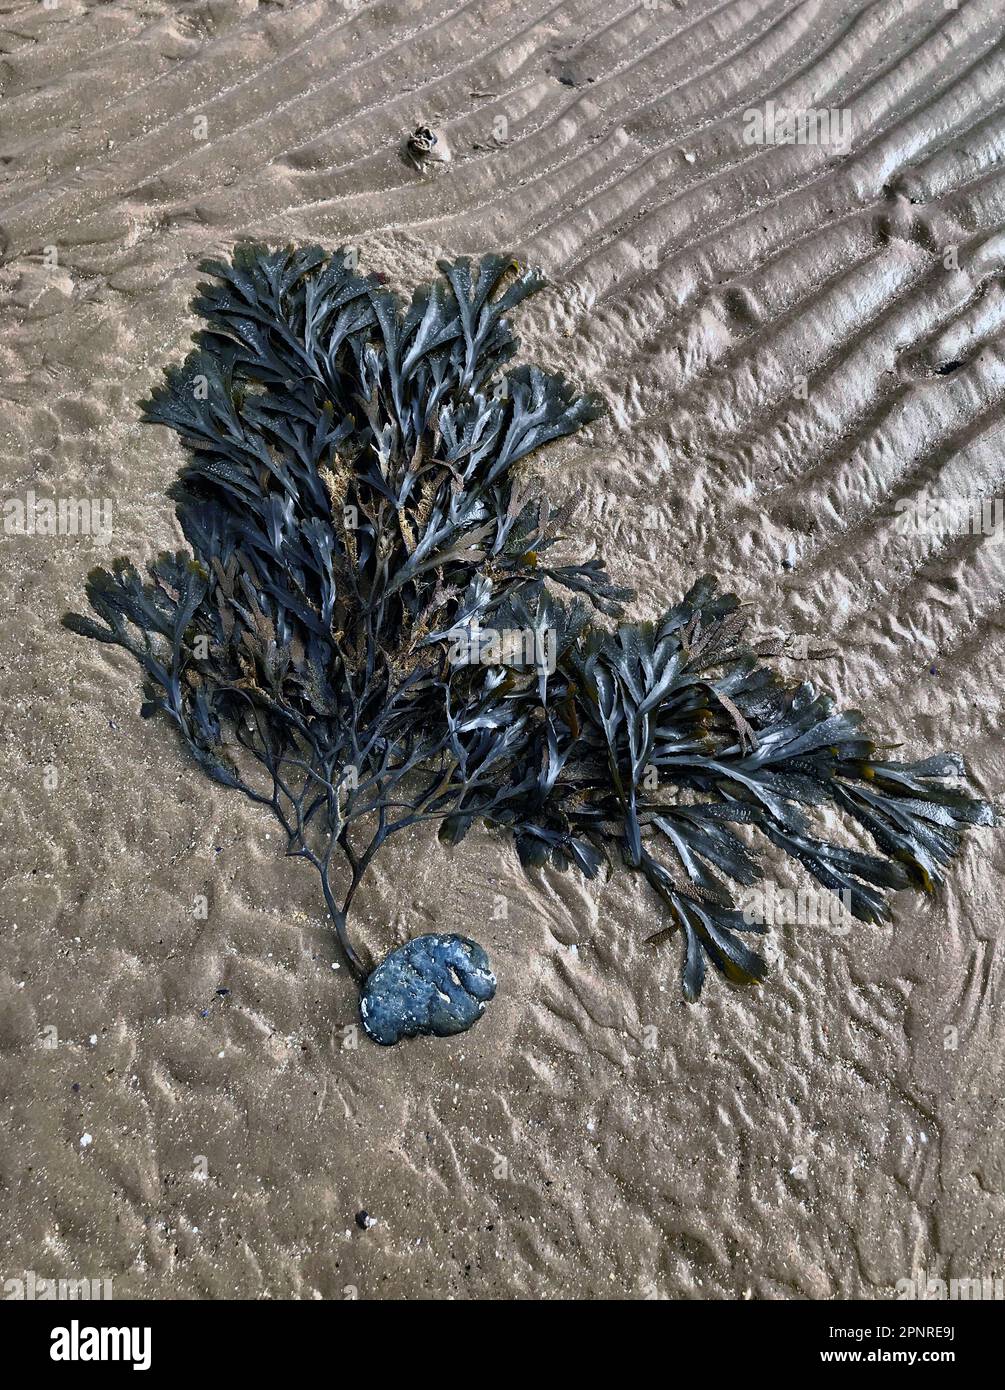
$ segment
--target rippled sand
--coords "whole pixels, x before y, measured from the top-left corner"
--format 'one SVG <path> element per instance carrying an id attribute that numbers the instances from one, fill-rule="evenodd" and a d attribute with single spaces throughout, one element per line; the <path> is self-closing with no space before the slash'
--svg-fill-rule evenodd
<path id="1" fill-rule="evenodd" d="M 543 265 L 555 284 L 518 316 L 526 350 L 607 396 L 607 420 L 540 459 L 551 498 L 572 501 L 575 549 L 603 554 L 651 615 L 709 568 L 749 601 L 757 632 L 787 649 L 786 672 L 822 681 L 908 751 L 960 748 L 985 795 L 1002 794 L 1003 543 L 992 536 L 905 537 L 896 503 L 929 494 L 1003 495 L 1005 134 L 1001 0 L 774 3 L 770 0 L 403 3 L 18 4 L 0 0 L 0 384 L 5 496 L 109 498 L 111 539 L 0 535 L 5 894 L 0 951 L 0 1277 L 110 1276 L 120 1297 L 884 1297 L 916 1269 L 959 1278 L 1003 1273 L 1002 837 L 975 834 L 938 901 L 900 894 L 893 925 L 837 933 L 786 926 L 773 935 L 774 973 L 759 993 L 733 993 L 714 978 L 698 1008 L 680 1001 L 678 947 L 643 945 L 658 908 L 634 883 L 522 875 L 509 844 L 477 833 L 450 855 L 423 838 L 390 849 L 362 901 L 357 929 L 376 954 L 425 929 L 469 931 L 488 947 L 501 981 L 498 999 L 472 1034 L 385 1050 L 351 1044 L 356 995 L 335 960 L 314 875 L 284 860 L 268 818 L 197 774 L 165 726 L 141 723 L 133 668 L 57 627 L 93 564 L 178 542 L 166 488 L 182 458 L 169 432 L 138 425 L 136 403 L 186 347 L 197 261 L 243 236 L 359 245 L 361 262 L 408 288 L 443 254 L 504 248 Z M 745 144 L 744 110 L 766 101 L 849 112 L 850 147 Z M 400 138 L 421 120 L 445 132 L 454 160 L 425 177 L 401 162 Z"/>

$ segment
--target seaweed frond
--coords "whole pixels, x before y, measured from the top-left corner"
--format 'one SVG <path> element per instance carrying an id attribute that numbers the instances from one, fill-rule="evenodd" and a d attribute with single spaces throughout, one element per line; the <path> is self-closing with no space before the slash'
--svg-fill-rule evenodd
<path id="1" fill-rule="evenodd" d="M 787 688 L 744 646 L 739 601 L 704 578 L 659 622 L 607 627 L 632 594 L 614 584 L 600 561 L 553 562 L 560 518 L 521 491 L 515 466 L 533 451 L 582 429 L 600 414 L 600 401 L 534 365 L 511 366 L 517 343 L 506 316 L 544 280 L 502 255 L 440 263 L 440 277 L 403 302 L 357 270 L 348 252 L 242 245 L 230 261 L 209 261 L 194 306 L 205 323 L 190 354 L 143 405 L 145 420 L 175 430 L 188 458 L 171 490 L 188 551 L 159 556 L 144 578 L 126 559 L 91 574 L 86 591 L 95 618 L 66 615 L 72 631 L 128 650 L 143 671 L 143 716 L 166 715 L 206 774 L 271 809 L 285 832 L 287 852 L 315 865 L 344 957 L 360 982 L 370 970 L 349 939 L 349 907 L 374 855 L 393 833 L 430 821 L 454 844 L 478 821 L 510 833 L 523 866 L 574 866 L 590 877 L 615 860 L 646 879 L 666 915 L 654 935 L 682 935 L 684 995 L 698 997 L 708 962 L 734 983 L 760 981 L 766 965 L 747 940 L 764 925 L 748 921 L 735 895 L 762 875 L 749 841 L 758 834 L 784 850 L 866 922 L 885 916 L 891 890 L 936 888 L 966 826 L 992 824 L 991 808 L 958 788 L 963 766 L 951 753 L 909 764 L 880 760 L 856 713 L 841 713 L 808 683 Z M 812 833 L 812 814 L 830 805 L 869 836 L 876 853 L 831 844 Z"/>

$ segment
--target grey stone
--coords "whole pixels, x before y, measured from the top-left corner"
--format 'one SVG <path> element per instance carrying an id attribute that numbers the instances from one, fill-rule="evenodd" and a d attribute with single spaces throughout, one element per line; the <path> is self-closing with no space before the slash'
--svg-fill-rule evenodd
<path id="1" fill-rule="evenodd" d="M 366 980 L 360 1003 L 362 1021 L 367 1034 L 381 1045 L 390 1046 L 404 1038 L 424 1034 L 447 1036 L 462 1032 L 476 1022 L 495 993 L 496 981 L 485 950 L 472 940 L 456 935 L 427 935 L 416 937 L 389 954 Z"/>

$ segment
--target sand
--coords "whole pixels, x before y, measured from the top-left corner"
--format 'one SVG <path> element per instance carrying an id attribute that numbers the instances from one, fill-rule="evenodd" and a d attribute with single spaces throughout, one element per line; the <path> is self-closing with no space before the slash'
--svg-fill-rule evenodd
<path id="1" fill-rule="evenodd" d="M 571 501 L 574 552 L 600 555 L 640 592 L 633 613 L 650 617 L 708 569 L 738 591 L 787 674 L 823 683 L 908 753 L 959 748 L 985 796 L 1002 796 L 1003 548 L 1000 535 L 905 535 L 898 503 L 936 496 L 1003 496 L 1005 130 L 1000 0 L 859 2 L 436 0 L 395 4 L 0 2 L 0 380 L 4 497 L 109 499 L 111 535 L 1 535 L 4 913 L 0 945 L 0 1278 L 110 1277 L 117 1297 L 490 1298 L 883 1298 L 914 1275 L 975 1277 L 1005 1274 L 1001 905 L 1005 841 L 991 830 L 974 834 L 937 901 L 899 894 L 891 924 L 842 932 L 784 925 L 772 934 L 773 975 L 753 994 L 711 980 L 698 1007 L 681 1002 L 677 944 L 644 945 L 659 909 L 624 873 L 597 885 L 551 873 L 525 878 L 509 845 L 480 831 L 449 855 L 423 837 L 390 848 L 362 896 L 356 930 L 377 955 L 421 931 L 464 930 L 487 946 L 501 981 L 497 1001 L 469 1035 L 380 1049 L 354 1037 L 355 991 L 336 961 L 314 874 L 285 860 L 268 817 L 196 773 L 166 726 L 142 721 L 131 663 L 58 628 L 93 566 L 121 553 L 143 558 L 180 540 L 165 490 L 182 459 L 173 435 L 138 423 L 137 403 L 186 347 L 197 262 L 245 237 L 358 245 L 361 263 L 407 289 L 442 255 L 504 249 L 542 265 L 554 285 L 518 314 L 525 351 L 607 397 L 607 419 L 541 457 L 537 470 L 554 501 Z M 848 113 L 848 145 L 745 143 L 744 111 L 765 103 Z M 454 158 L 425 175 L 401 162 L 400 140 L 421 121 L 443 132 Z"/>

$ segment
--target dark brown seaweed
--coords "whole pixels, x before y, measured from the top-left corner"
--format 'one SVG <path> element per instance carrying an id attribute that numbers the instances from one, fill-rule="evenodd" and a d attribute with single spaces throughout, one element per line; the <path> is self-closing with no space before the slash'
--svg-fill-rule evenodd
<path id="1" fill-rule="evenodd" d="M 993 823 L 992 808 L 953 786 L 964 770 L 953 753 L 904 764 L 880 759 L 856 712 L 840 713 L 808 683 L 787 688 L 743 646 L 738 600 L 704 578 L 660 622 L 609 628 L 596 616 L 617 617 L 626 598 L 598 562 L 553 563 L 557 518 L 521 493 L 514 465 L 544 444 L 571 434 L 598 416 L 600 403 L 535 365 L 509 366 L 517 345 L 505 316 L 543 280 L 501 255 L 441 264 L 442 276 L 403 304 L 374 278 L 357 274 L 346 252 L 238 247 L 232 262 L 210 262 L 194 306 L 206 322 L 194 350 L 144 405 L 144 420 L 175 429 L 189 455 L 172 492 L 189 551 L 160 555 L 145 578 L 125 559 L 90 574 L 86 594 L 99 621 L 71 614 L 64 621 L 74 631 L 130 650 L 144 672 L 143 716 L 166 715 L 206 773 L 272 809 L 285 831 L 287 852 L 315 865 L 343 954 L 358 981 L 370 970 L 349 939 L 349 908 L 373 856 L 393 833 L 430 821 L 454 844 L 477 822 L 511 832 L 523 866 L 574 866 L 589 876 L 617 861 L 646 877 L 665 913 L 653 936 L 682 935 L 684 996 L 698 998 L 708 962 L 733 982 L 759 981 L 766 972 L 732 885 L 753 885 L 762 872 L 738 829 L 763 834 L 868 922 L 887 915 L 890 890 L 936 887 L 966 825 Z M 811 833 L 812 813 L 827 802 L 871 837 L 876 853 L 830 844 Z M 495 641 L 501 633 L 523 638 L 516 652 Z"/>

